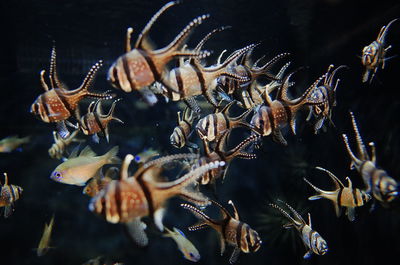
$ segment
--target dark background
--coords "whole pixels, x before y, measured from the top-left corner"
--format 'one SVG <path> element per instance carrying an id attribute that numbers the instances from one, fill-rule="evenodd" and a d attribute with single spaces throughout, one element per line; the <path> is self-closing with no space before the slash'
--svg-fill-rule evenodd
<path id="1" fill-rule="evenodd" d="M 400 106 L 398 97 L 399 57 L 389 60 L 384 70 L 379 70 L 373 84 L 361 84 L 362 67 L 359 57 L 363 48 L 375 39 L 381 27 L 400 15 L 400 4 L 396 1 L 380 1 L 372 5 L 365 2 L 337 0 L 229 1 L 215 0 L 187 1 L 172 8 L 155 24 L 150 34 L 154 42 L 160 47 L 169 43 L 190 20 L 201 14 L 210 13 L 211 18 L 198 27 L 188 42 L 193 46 L 208 32 L 218 26 L 231 25 L 232 29 L 225 31 L 208 42 L 206 48 L 214 52 L 210 62 L 224 49 L 233 50 L 258 41 L 263 43 L 257 48 L 255 59 L 265 54 L 268 59 L 282 52 L 291 52 L 292 69 L 303 65 L 309 68 L 295 76 L 297 96 L 324 73 L 329 65 L 347 65 L 350 69 L 341 71 L 337 75 L 341 80 L 337 95 L 338 104 L 333 113 L 335 127 L 329 126 L 325 132 L 314 135 L 310 124 L 305 123 L 306 113 L 299 114 L 297 136 L 286 133 L 289 146 L 284 148 L 267 138 L 255 161 L 234 160 L 224 184 L 218 184 L 218 198 L 225 206 L 229 199 L 234 200 L 243 220 L 259 231 L 264 243 L 256 254 L 241 254 L 239 264 L 397 264 L 400 248 L 400 215 L 396 201 L 389 209 L 378 205 L 370 213 L 371 203 L 357 210 L 356 222 L 350 223 L 344 215 L 336 219 L 333 206 L 326 200 L 311 202 L 306 199 L 313 192 L 301 178 L 306 177 L 318 186 L 329 190 L 331 184 L 328 177 L 314 169 L 315 165 L 327 168 L 343 180 L 349 175 L 355 187 L 362 188 L 362 181 L 357 173 L 348 169 L 350 162 L 341 139 L 341 133 L 348 133 L 352 146 L 355 142 L 348 111 L 354 111 L 364 142 L 374 141 L 377 147 L 378 164 L 397 180 L 400 172 L 400 129 L 399 120 Z M 48 68 L 51 48 L 54 40 L 57 47 L 58 72 L 62 80 L 71 88 L 78 87 L 91 66 L 100 59 L 104 60 L 104 66 L 96 79 L 95 90 L 104 91 L 112 88 L 106 81 L 106 72 L 110 65 L 123 51 L 126 27 L 134 27 L 133 40 L 151 17 L 166 1 L 91 0 L 71 1 L 16 1 L 1 1 L 0 25 L 2 32 L 0 55 L 0 80 L 2 99 L 0 106 L 1 122 L 0 138 L 15 134 L 32 136 L 32 141 L 20 152 L 0 155 L 0 170 L 8 173 L 10 183 L 20 185 L 24 190 L 22 197 L 16 204 L 14 214 L 7 219 L 0 218 L 1 264 L 79 264 L 101 255 L 110 260 L 133 264 L 188 264 L 171 240 L 163 238 L 149 227 L 150 246 L 141 250 L 126 237 L 122 226 L 109 224 L 87 210 L 89 199 L 82 194 L 80 187 L 56 183 L 49 179 L 50 172 L 61 162 L 49 158 L 47 149 L 51 146 L 53 125 L 41 122 L 29 113 L 30 105 L 43 90 L 40 86 L 39 71 Z M 88 142 L 99 155 L 116 145 L 120 145 L 120 157 L 152 147 L 164 154 L 177 153 L 169 144 L 169 136 L 175 125 L 177 103 L 165 103 L 162 99 L 156 106 L 143 109 L 139 95 L 114 91 L 123 99 L 117 106 L 116 114 L 125 124 L 111 124 L 111 140 L 108 145 L 103 139 L 99 145 Z M 305 249 L 296 233 L 282 230 L 280 215 L 266 205 L 280 197 L 296 208 L 306 217 L 307 212 L 312 213 L 313 227 L 328 241 L 329 251 L 325 256 L 314 256 L 305 262 L 302 258 Z M 210 230 L 190 233 L 185 228 L 196 221 L 191 214 L 178 207 L 180 199 L 172 199 L 169 204 L 165 225 L 180 227 L 199 250 L 202 256 L 200 264 L 227 264 L 231 249 L 221 258 L 216 233 Z M 45 224 L 54 212 L 56 216 L 50 251 L 43 257 L 37 257 L 35 251 Z M 386 41 L 393 46 L 387 56 L 400 55 L 400 21 L 391 25 Z M 231 146 L 240 141 L 248 133 L 239 130 Z"/>

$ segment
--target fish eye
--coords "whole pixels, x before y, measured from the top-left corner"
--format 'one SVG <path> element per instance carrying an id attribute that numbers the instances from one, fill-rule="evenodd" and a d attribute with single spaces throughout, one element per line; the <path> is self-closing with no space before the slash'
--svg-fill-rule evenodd
<path id="1" fill-rule="evenodd" d="M 62 178 L 62 174 L 59 172 L 54 172 L 53 176 L 58 179 L 61 179 Z"/>
<path id="2" fill-rule="evenodd" d="M 192 259 L 193 258 L 195 257 L 193 253 L 190 252 L 189 255 Z"/>
<path id="3" fill-rule="evenodd" d="M 141 161 L 139 160 L 141 159 L 139 155 L 136 155 L 135 157 L 135 161 L 137 162 Z"/>

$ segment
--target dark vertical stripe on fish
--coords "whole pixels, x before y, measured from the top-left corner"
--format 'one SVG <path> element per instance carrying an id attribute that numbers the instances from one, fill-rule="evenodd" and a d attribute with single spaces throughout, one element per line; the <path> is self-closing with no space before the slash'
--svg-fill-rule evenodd
<path id="1" fill-rule="evenodd" d="M 180 96 L 181 98 L 185 98 L 186 91 L 183 85 L 183 82 L 180 70 L 179 68 L 176 68 L 176 72 L 175 74 L 178 87 L 178 91 L 180 92 Z"/>
<path id="2" fill-rule="evenodd" d="M 192 67 L 196 73 L 197 76 L 200 84 L 201 90 L 203 95 L 206 95 L 207 93 L 207 88 L 205 86 L 205 81 L 202 73 L 196 64 L 191 64 Z"/>
<path id="3" fill-rule="evenodd" d="M 341 207 L 342 203 L 341 202 L 341 198 L 343 190 L 343 188 L 340 188 L 337 196 L 337 202 L 339 209 Z"/>
<path id="4" fill-rule="evenodd" d="M 161 77 L 160 73 L 158 73 L 157 69 L 154 63 L 150 57 L 149 57 L 145 51 L 138 49 L 138 52 L 143 56 L 147 63 L 150 68 L 151 71 L 153 75 L 155 80 L 157 81 L 161 81 Z"/>
<path id="5" fill-rule="evenodd" d="M 105 129 L 102 124 L 97 112 L 92 113 L 94 114 L 95 120 L 104 136 L 105 138 L 107 135 Z"/>
<path id="6" fill-rule="evenodd" d="M 236 243 L 238 248 L 241 249 L 241 242 L 242 232 L 242 228 L 244 223 L 243 222 L 239 222 L 239 224 L 236 229 Z"/>
<path id="7" fill-rule="evenodd" d="M 155 208 L 154 210 L 153 200 L 151 194 L 143 179 L 143 176 L 146 171 L 153 167 L 150 167 L 146 169 L 138 176 L 137 175 L 137 180 L 139 184 L 142 189 L 144 194 L 147 201 L 148 206 L 149 216 L 151 216 L 151 218 L 155 218 L 154 217 Z"/>
<path id="8" fill-rule="evenodd" d="M 357 191 L 357 189 L 353 188 L 352 189 L 352 194 L 353 198 L 354 206 L 358 206 Z"/>
<path id="9" fill-rule="evenodd" d="M 121 206 L 123 202 L 122 201 L 120 185 L 120 183 L 118 183 L 115 187 L 115 199 L 117 211 L 119 218 L 120 221 L 126 213 L 122 213 L 122 211 Z"/>
<path id="10" fill-rule="evenodd" d="M 131 73 L 128 62 L 126 56 L 122 56 L 123 69 L 130 85 L 131 89 L 131 90 L 135 90 L 136 88 L 135 84 L 132 78 Z"/>

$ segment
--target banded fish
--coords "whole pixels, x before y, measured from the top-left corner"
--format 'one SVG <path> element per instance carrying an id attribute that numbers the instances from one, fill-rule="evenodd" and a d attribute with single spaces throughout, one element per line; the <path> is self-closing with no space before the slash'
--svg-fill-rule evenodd
<path id="1" fill-rule="evenodd" d="M 243 127 L 250 129 L 253 127 L 246 121 L 246 119 L 252 110 L 247 110 L 237 117 L 229 117 L 229 111 L 230 109 L 236 101 L 232 101 L 224 106 L 222 109 L 218 110 L 218 107 L 214 113 L 206 116 L 199 120 L 196 126 L 196 130 L 201 139 L 203 137 L 209 142 L 214 141 L 222 135 L 225 131 L 230 130 L 234 128 Z"/>
<path id="2" fill-rule="evenodd" d="M 77 154 L 78 152 L 78 148 L 74 149 L 67 161 L 64 162 L 57 166 L 50 176 L 51 179 L 57 182 L 71 185 L 84 186 L 88 180 L 95 176 L 97 172 L 101 169 L 101 167 L 107 164 L 116 164 L 121 162 L 117 155 L 119 149 L 117 145 L 111 149 L 103 155 L 97 157 L 90 147 L 91 146 L 87 146 L 80 152 L 79 157 Z"/>
<path id="3" fill-rule="evenodd" d="M 101 169 L 99 170 L 99 174 L 96 174 L 93 178 L 89 180 L 84 189 L 82 193 L 87 195 L 90 197 L 94 197 L 99 191 L 103 189 L 114 179 L 116 179 L 117 174 L 119 173 L 119 169 L 116 167 L 111 167 L 107 169 L 105 174 L 103 174 L 103 170 Z"/>
<path id="4" fill-rule="evenodd" d="M 147 245 L 148 239 L 144 230 L 145 226 L 141 221 L 141 217 L 150 216 L 160 231 L 163 231 L 163 226 L 162 219 L 165 211 L 164 205 L 167 200 L 175 196 L 179 196 L 184 199 L 202 206 L 209 204 L 208 199 L 202 194 L 194 189 L 194 184 L 202 175 L 210 170 L 223 166 L 224 162 L 217 161 L 206 164 L 188 172 L 183 176 L 173 181 L 160 181 L 163 166 L 171 162 L 182 159 L 195 159 L 199 156 L 192 154 L 179 154 L 161 157 L 143 164 L 135 173 L 133 176 L 129 177 L 128 168 L 134 157 L 128 154 L 125 158 L 120 171 L 121 180 L 113 180 L 90 201 L 89 210 L 101 216 L 111 223 L 129 223 L 130 234 L 139 246 L 143 246 Z"/>
<path id="5" fill-rule="evenodd" d="M 10 184 L 9 186 L 8 181 L 8 177 L 7 173 L 4 173 L 4 179 L 5 177 L 4 185 L 1 185 L 1 180 L 0 183 L 0 207 L 4 207 L 4 217 L 7 218 L 10 216 L 14 209 L 14 203 L 21 197 L 23 189 L 19 186 Z"/>
<path id="6" fill-rule="evenodd" d="M 101 100 L 97 100 L 96 102 L 91 102 L 88 108 L 87 114 L 84 115 L 81 119 L 79 128 L 80 128 L 82 132 L 86 135 L 93 135 L 94 142 L 99 143 L 98 133 L 102 133 L 105 137 L 108 143 L 109 141 L 109 133 L 108 124 L 112 121 L 116 121 L 120 123 L 125 123 L 118 118 L 114 116 L 115 107 L 119 99 L 113 102 L 109 111 L 107 114 L 103 114 L 101 104 Z"/>
<path id="7" fill-rule="evenodd" d="M 325 74 L 318 79 L 298 98 L 290 100 L 287 95 L 287 88 L 291 85 L 289 81 L 290 78 L 294 72 L 292 72 L 285 77 L 282 84 L 277 93 L 276 99 L 272 101 L 270 97 L 267 93 L 264 94 L 265 98 L 265 103 L 258 108 L 252 118 L 250 123 L 254 128 L 255 131 L 262 136 L 267 136 L 272 134 L 273 140 L 283 145 L 287 145 L 287 141 L 282 134 L 281 129 L 289 124 L 294 135 L 296 134 L 296 115 L 299 110 L 306 106 L 320 105 L 325 104 L 326 100 L 315 96 L 314 90 L 325 76 Z"/>
<path id="8" fill-rule="evenodd" d="M 164 237 L 169 237 L 173 239 L 176 243 L 179 249 L 183 255 L 185 259 L 195 262 L 199 261 L 201 257 L 198 251 L 191 241 L 188 239 L 182 231 L 175 227 L 171 230 L 166 227 L 164 227 L 166 233 L 164 233 Z"/>
<path id="9" fill-rule="evenodd" d="M 54 141 L 53 145 L 49 148 L 48 152 L 50 157 L 56 159 L 61 159 L 68 145 L 69 145 L 73 142 L 81 142 L 85 141 L 81 139 L 77 139 L 76 137 L 79 132 L 79 130 L 75 130 L 75 131 L 65 138 L 60 137 L 60 135 L 55 131 L 53 131 L 53 137 Z"/>
<path id="10" fill-rule="evenodd" d="M 367 46 L 363 48 L 361 60 L 362 64 L 365 68 L 362 79 L 364 83 L 368 81 L 371 83 L 377 71 L 380 66 L 384 70 L 386 60 L 389 60 L 385 56 L 387 52 L 391 47 L 391 45 L 386 47 L 385 39 L 387 32 L 389 28 L 392 23 L 398 20 L 397 18 L 389 22 L 388 25 L 382 27 L 378 35 L 377 39 Z M 372 76 L 371 74 L 372 71 Z"/>
<path id="11" fill-rule="evenodd" d="M 232 65 L 230 70 L 236 74 L 247 77 L 248 81 L 244 82 L 241 82 L 237 80 L 231 79 L 220 78 L 219 83 L 222 89 L 229 95 L 233 95 L 233 98 L 240 102 L 240 106 L 247 109 L 251 109 L 257 105 L 262 104 L 262 96 L 263 92 L 261 86 L 258 82 L 259 78 L 275 81 L 280 81 L 277 76 L 271 73 L 271 69 L 277 62 L 290 55 L 289 53 L 283 53 L 276 56 L 262 66 L 258 66 L 259 61 L 264 58 L 262 57 L 252 64 L 250 57 L 254 49 L 251 49 L 238 60 L 237 63 Z"/>
<path id="12" fill-rule="evenodd" d="M 186 146 L 197 149 L 198 147 L 196 144 L 189 142 L 188 138 L 189 138 L 192 132 L 192 128 L 194 121 L 197 117 L 193 111 L 188 107 L 186 107 L 182 115 L 180 111 L 177 114 L 177 125 L 174 129 L 173 132 L 170 137 L 170 142 L 174 147 L 179 148 Z"/>
<path id="13" fill-rule="evenodd" d="M 208 14 L 200 16 L 192 20 L 175 38 L 169 45 L 163 48 L 156 50 L 151 45 L 148 35 L 153 25 L 162 14 L 171 7 L 181 2 L 178 1 L 171 1 L 166 4 L 153 16 L 140 33 L 133 48 L 131 46 L 131 40 L 132 28 L 128 28 L 126 42 L 126 53 L 121 56 L 113 63 L 108 72 L 107 78 L 113 87 L 120 89 L 126 92 L 130 92 L 135 90 L 141 92 L 146 91 L 148 86 L 152 85 L 155 82 L 159 82 L 168 89 L 175 90 L 175 87 L 170 85 L 165 76 L 165 71 L 168 63 L 172 60 L 179 57 L 199 57 L 208 56 L 210 52 L 203 52 L 181 51 L 182 46 L 184 45 L 190 34 L 196 27 L 203 23 L 209 16 Z M 150 89 L 148 92 L 151 93 Z"/>
<path id="14" fill-rule="evenodd" d="M 213 219 L 208 216 L 198 208 L 188 204 L 181 204 L 181 207 L 188 210 L 201 220 L 200 223 L 188 227 L 188 231 L 196 231 L 205 228 L 210 227 L 217 231 L 220 238 L 221 252 L 221 256 L 225 251 L 225 245 L 227 244 L 234 247 L 234 249 L 229 260 L 230 264 L 234 264 L 237 260 L 240 252 L 249 253 L 258 251 L 261 246 L 262 242 L 257 232 L 248 225 L 240 220 L 238 212 L 235 206 L 231 200 L 228 203 L 233 207 L 234 215 L 232 216 L 225 208 L 215 201 L 211 200 L 210 201 L 219 208 L 223 218 L 220 220 Z"/>
<path id="15" fill-rule="evenodd" d="M 54 213 L 49 224 L 45 223 L 44 230 L 37 249 L 36 250 L 37 256 L 41 257 L 42 256 L 46 254 L 51 247 L 49 246 L 52 232 L 54 223 Z"/>
<path id="16" fill-rule="evenodd" d="M 11 136 L 9 136 L 0 140 L 0 153 L 9 153 L 15 150 L 16 149 L 18 150 L 20 147 L 22 145 L 30 142 L 30 136 L 28 136 L 21 138 L 15 135 Z"/>
<path id="17" fill-rule="evenodd" d="M 178 101 L 188 99 L 196 96 L 203 95 L 209 103 L 217 108 L 218 104 L 213 94 L 217 88 L 218 78 L 222 76 L 244 82 L 248 81 L 248 78 L 233 73 L 228 70 L 230 65 L 233 63 L 243 54 L 256 46 L 256 44 L 252 44 L 236 51 L 222 63 L 206 67 L 202 65 L 199 61 L 194 60 L 189 63 L 181 65 L 171 70 L 169 74 L 169 80 L 173 87 L 177 87 L 179 91 L 174 91 L 165 89 L 164 94 L 166 97 L 173 101 Z"/>
<path id="18" fill-rule="evenodd" d="M 355 118 L 352 112 L 350 112 L 354 133 L 355 131 L 358 152 L 357 156 L 353 153 L 348 142 L 347 134 L 342 135 L 348 153 L 351 159 L 351 169 L 356 169 L 362 177 L 367 193 L 372 194 L 375 199 L 384 204 L 391 202 L 398 196 L 400 187 L 398 182 L 393 178 L 384 170 L 377 167 L 376 162 L 376 151 L 375 144 L 372 142 L 368 143 L 371 149 L 371 157 L 369 155 L 359 132 Z"/>
<path id="19" fill-rule="evenodd" d="M 316 167 L 316 169 L 323 171 L 329 175 L 334 182 L 336 189 L 332 191 L 326 191 L 318 188 L 310 182 L 305 178 L 303 178 L 305 182 L 309 184 L 317 193 L 317 195 L 311 196 L 307 199 L 314 200 L 325 198 L 331 200 L 334 205 L 336 214 L 339 218 L 341 210 L 341 206 L 346 207 L 346 214 L 351 222 L 355 220 L 355 207 L 360 207 L 366 204 L 371 198 L 369 194 L 357 188 L 352 188 L 352 183 L 349 177 L 345 177 L 348 182 L 347 188 L 334 174 L 329 171 L 325 169 L 320 167 Z"/>
<path id="20" fill-rule="evenodd" d="M 245 152 L 245 148 L 246 148 L 250 145 L 259 141 L 259 136 L 255 134 L 250 136 L 244 140 L 235 147 L 231 149 L 226 151 L 225 148 L 229 131 L 225 131 L 220 137 L 217 141 L 214 149 L 211 149 L 208 144 L 208 142 L 205 137 L 201 137 L 203 143 L 204 153 L 204 157 L 199 159 L 199 165 L 201 165 L 213 161 L 224 161 L 226 166 L 221 168 L 218 168 L 211 170 L 203 175 L 200 180 L 200 184 L 205 185 L 210 184 L 215 186 L 215 183 L 218 178 L 222 178 L 224 180 L 229 166 L 231 161 L 236 157 L 244 159 L 255 159 L 257 155 Z"/>
<path id="21" fill-rule="evenodd" d="M 37 98 L 31 106 L 30 112 L 40 118 L 43 122 L 50 123 L 56 123 L 58 132 L 63 139 L 70 135 L 65 123 L 66 120 L 73 116 L 79 121 L 80 117 L 78 103 L 84 98 L 90 97 L 100 99 L 111 99 L 115 96 L 113 95 L 105 93 L 101 94 L 91 92 L 88 90 L 91 86 L 97 72 L 103 64 L 101 60 L 92 67 L 82 83 L 77 89 L 72 90 L 68 90 L 64 84 L 59 80 L 56 68 L 56 53 L 55 46 L 53 46 L 51 56 L 49 76 L 50 84 L 50 89 L 44 79 L 45 70 L 41 71 L 40 76 L 41 84 L 45 92 L 38 96 Z"/>
<path id="22" fill-rule="evenodd" d="M 269 205 L 274 208 L 280 211 L 290 222 L 282 226 L 287 229 L 294 227 L 298 231 L 301 238 L 307 250 L 303 258 L 306 259 L 310 258 L 313 253 L 319 255 L 324 255 L 327 253 L 328 249 L 327 243 L 321 236 L 317 231 L 313 230 L 311 222 L 311 216 L 308 212 L 308 225 L 306 222 L 298 212 L 296 211 L 289 205 L 285 201 L 277 200 L 284 203 L 294 216 L 292 216 L 288 213 L 279 206 L 275 204 L 270 203 Z"/>
<path id="23" fill-rule="evenodd" d="M 342 64 L 332 71 L 335 65 L 331 64 L 328 68 L 322 85 L 315 87 L 312 93 L 311 97 L 320 98 L 323 104 L 313 105 L 309 107 L 310 111 L 306 121 L 310 120 L 312 116 L 315 116 L 316 121 L 314 127 L 314 131 L 316 135 L 323 125 L 326 119 L 333 125 L 332 117 L 332 113 L 333 109 L 337 104 L 336 97 L 336 90 L 341 79 L 337 79 L 335 85 L 333 85 L 333 80 L 335 75 L 337 71 L 343 68 L 349 68 Z"/>

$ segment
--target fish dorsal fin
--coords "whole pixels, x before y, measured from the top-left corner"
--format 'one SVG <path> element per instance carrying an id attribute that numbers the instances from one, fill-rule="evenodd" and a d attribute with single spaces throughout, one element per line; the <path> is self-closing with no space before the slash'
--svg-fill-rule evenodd
<path id="1" fill-rule="evenodd" d="M 311 216 L 309 212 L 308 215 L 308 224 L 311 229 L 312 229 L 312 227 Z"/>
<path id="2" fill-rule="evenodd" d="M 239 215 L 237 209 L 234 204 L 232 200 L 229 200 L 228 203 L 229 204 L 231 205 L 234 211 L 234 219 L 239 220 Z"/>
<path id="3" fill-rule="evenodd" d="M 233 218 L 230 214 L 222 205 L 215 201 L 210 199 L 211 202 L 219 208 L 220 208 L 220 210 L 223 216 L 223 219 L 232 218 Z"/>
<path id="4" fill-rule="evenodd" d="M 81 151 L 79 156 L 81 157 L 84 156 L 92 157 L 96 156 L 96 153 L 93 151 L 89 145 L 88 145 Z"/>
<path id="5" fill-rule="evenodd" d="M 4 186 L 7 186 L 8 184 L 8 176 L 6 172 L 2 173 L 4 174 L 4 180 L 5 178 Z M 1 181 L 0 183 L 1 185 Z"/>
<path id="6" fill-rule="evenodd" d="M 326 172 L 331 178 L 333 180 L 334 180 L 335 185 L 336 189 L 343 188 L 344 188 L 344 186 L 342 182 L 331 172 L 321 167 L 316 167 L 316 169 Z"/>
<path id="7" fill-rule="evenodd" d="M 229 115 L 229 111 L 230 109 L 236 101 L 234 100 L 225 105 L 221 111 L 218 112 L 220 112 L 224 115 L 228 117 Z"/>
<path id="8" fill-rule="evenodd" d="M 288 208 L 294 215 L 296 217 L 297 221 L 302 223 L 305 224 L 306 224 L 305 220 L 302 217 L 294 208 L 287 203 L 279 199 L 277 200 L 285 204 Z"/>
<path id="9" fill-rule="evenodd" d="M 352 189 L 352 182 L 350 178 L 348 177 L 346 177 L 346 179 L 348 182 L 348 187 L 351 191 Z"/>
<path id="10" fill-rule="evenodd" d="M 185 234 L 179 229 L 175 227 L 173 227 L 174 232 L 178 233 L 184 237 L 186 238 Z"/>
<path id="11" fill-rule="evenodd" d="M 77 157 L 78 155 L 80 145 L 77 145 L 72 151 L 68 158 L 69 159 Z"/>

